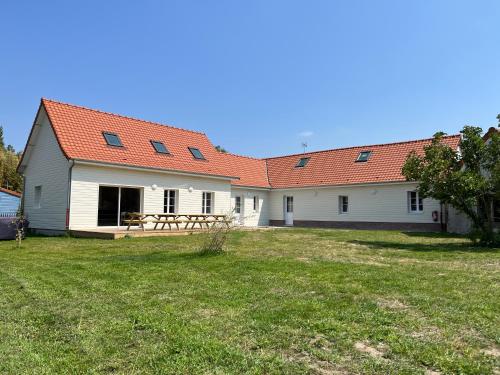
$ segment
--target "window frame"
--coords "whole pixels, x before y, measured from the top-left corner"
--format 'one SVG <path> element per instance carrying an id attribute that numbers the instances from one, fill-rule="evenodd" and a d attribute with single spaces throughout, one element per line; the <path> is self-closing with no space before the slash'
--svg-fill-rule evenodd
<path id="1" fill-rule="evenodd" d="M 170 152 L 163 142 L 154 140 L 150 140 L 150 142 L 152 146 L 156 153 L 164 155 L 170 155 Z M 161 145 L 165 150 L 165 152 L 161 151 L 157 148 L 157 145 Z"/>
<path id="2" fill-rule="evenodd" d="M 338 211 L 340 215 L 347 214 L 349 213 L 349 196 L 347 195 L 339 195 L 338 200 Z M 345 198 L 345 203 L 344 201 Z"/>
<path id="3" fill-rule="evenodd" d="M 260 199 L 259 195 L 254 195 L 253 198 L 253 211 L 255 212 L 259 212 L 260 210 Z"/>
<path id="4" fill-rule="evenodd" d="M 356 160 L 356 162 L 367 162 L 370 158 L 372 154 L 372 151 L 368 150 L 363 150 L 365 151 L 360 151 Z M 367 154 L 366 158 L 361 156 L 364 154 Z"/>
<path id="5" fill-rule="evenodd" d="M 234 210 L 235 214 L 241 214 L 242 204 L 242 198 L 239 194 L 238 196 L 235 196 L 235 201 Z"/>
<path id="6" fill-rule="evenodd" d="M 188 147 L 188 149 L 192 155 L 195 160 L 207 160 L 204 156 L 200 149 L 195 147 Z M 198 158 L 197 153 L 199 153 L 199 157 Z"/>
<path id="7" fill-rule="evenodd" d="M 308 163 L 310 159 L 310 157 L 301 157 L 295 166 L 295 168 L 304 168 Z"/>
<path id="8" fill-rule="evenodd" d="M 34 196 L 33 207 L 36 209 L 38 209 L 42 208 L 42 185 L 36 185 L 34 188 Z"/>
<path id="9" fill-rule="evenodd" d="M 116 133 L 105 131 L 103 131 L 102 134 L 105 140 L 107 145 L 113 147 L 124 147 L 122 142 L 118 134 Z M 119 144 L 112 144 L 108 138 L 108 136 L 115 137 L 118 141 Z"/>
<path id="10" fill-rule="evenodd" d="M 214 210 L 214 202 L 215 196 L 214 192 L 203 191 L 202 194 L 202 214 L 213 214 Z M 208 206 L 206 201 L 210 201 L 210 205 Z M 207 212 L 207 208 L 209 208 L 209 212 Z M 206 199 L 209 197 L 211 199 Z"/>
<path id="11" fill-rule="evenodd" d="M 164 189 L 164 195 L 163 208 L 164 206 L 163 212 L 169 214 L 176 214 L 178 210 L 178 197 L 179 195 L 178 190 L 174 189 Z M 173 212 L 171 212 L 171 208 L 172 206 L 171 202 L 172 196 L 172 192 L 173 194 L 173 201 L 174 199 L 173 208 Z"/>
<path id="12" fill-rule="evenodd" d="M 423 198 L 421 198 L 419 192 L 415 190 L 411 191 L 407 191 L 407 202 L 408 212 L 411 214 L 421 214 L 425 211 L 424 210 Z M 412 203 L 413 199 L 415 202 L 414 206 L 416 210 L 412 209 L 413 204 Z M 413 194 L 415 194 L 415 198 L 412 197 Z"/>

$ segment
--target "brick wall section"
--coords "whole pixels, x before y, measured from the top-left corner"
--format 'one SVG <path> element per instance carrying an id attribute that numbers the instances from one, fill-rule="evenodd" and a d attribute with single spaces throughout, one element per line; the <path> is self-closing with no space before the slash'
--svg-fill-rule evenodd
<path id="1" fill-rule="evenodd" d="M 441 232 L 441 225 L 438 223 L 407 223 L 385 222 L 358 222 L 336 221 L 314 221 L 294 220 L 294 227 L 330 228 L 345 229 L 354 229 L 377 230 L 399 230 L 410 231 L 433 232 Z M 284 220 L 270 220 L 270 226 L 284 226 Z"/>

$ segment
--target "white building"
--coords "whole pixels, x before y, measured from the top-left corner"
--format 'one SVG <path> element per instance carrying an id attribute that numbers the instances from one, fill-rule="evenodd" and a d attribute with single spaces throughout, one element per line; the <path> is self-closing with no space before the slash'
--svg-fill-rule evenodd
<path id="1" fill-rule="evenodd" d="M 419 230 L 441 230 L 445 220 L 440 202 L 419 198 L 415 183 L 406 182 L 400 171 L 410 150 L 422 152 L 423 146 L 430 143 L 430 139 L 379 145 L 346 148 L 264 159 L 258 159 L 217 152 L 205 134 L 80 107 L 42 99 L 19 168 L 25 179 L 23 206 L 32 228 L 40 232 L 56 233 L 65 231 L 123 226 L 126 212 L 209 213 L 226 214 L 233 211 L 239 224 L 248 226 L 286 225 L 352 228 L 373 228 Z M 446 136 L 443 141 L 454 147 L 458 147 L 460 136 Z"/>

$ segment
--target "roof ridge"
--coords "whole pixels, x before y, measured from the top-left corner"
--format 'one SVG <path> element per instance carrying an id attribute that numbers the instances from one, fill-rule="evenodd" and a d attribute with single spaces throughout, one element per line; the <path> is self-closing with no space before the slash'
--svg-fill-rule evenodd
<path id="1" fill-rule="evenodd" d="M 182 128 L 175 126 L 167 124 L 145 120 L 130 116 L 123 115 L 87 107 L 59 101 L 46 98 L 42 97 L 42 102 L 46 101 L 49 102 L 58 104 L 70 107 L 77 108 L 90 111 L 112 116 L 141 122 L 158 126 L 167 127 L 187 132 L 204 135 L 207 135 L 203 132 Z"/>
<path id="2" fill-rule="evenodd" d="M 363 148 L 394 145 L 413 143 L 433 140 L 434 138 L 430 137 L 432 138 L 428 138 L 412 140 L 404 141 L 375 144 L 368 145 L 352 146 L 336 148 L 314 151 L 308 152 L 304 152 L 279 156 L 267 157 L 263 160 L 276 159 L 295 156 L 316 154 L 317 153 L 322 153 L 332 151 L 348 150 L 350 149 Z M 451 134 L 453 135 L 447 135 L 441 138 L 449 138 L 460 137 L 460 134 Z"/>
<path id="3" fill-rule="evenodd" d="M 229 152 L 221 152 L 221 154 L 224 154 L 237 157 L 249 159 L 261 161 L 266 160 L 266 158 L 260 158 L 248 156 L 242 155 L 237 154 Z"/>

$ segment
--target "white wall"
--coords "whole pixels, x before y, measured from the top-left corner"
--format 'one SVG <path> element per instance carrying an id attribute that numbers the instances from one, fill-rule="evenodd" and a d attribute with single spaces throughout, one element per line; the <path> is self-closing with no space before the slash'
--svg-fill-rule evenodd
<path id="1" fill-rule="evenodd" d="M 329 188 L 282 190 L 273 190 L 270 194 L 270 220 L 283 220 L 283 195 L 290 195 L 294 196 L 294 220 L 335 221 L 387 222 L 416 223 L 433 223 L 432 216 L 432 211 L 440 211 L 439 202 L 429 199 L 424 199 L 424 209 L 422 213 L 408 213 L 407 192 L 415 190 L 416 184 L 407 184 L 394 184 L 366 186 Z M 347 195 L 349 199 L 349 212 L 345 214 L 339 214 L 338 195 Z"/>
<path id="2" fill-rule="evenodd" d="M 97 222 L 99 185 L 137 187 L 143 189 L 143 204 L 142 211 L 146 213 L 162 213 L 164 208 L 164 189 L 171 189 L 178 190 L 178 213 L 202 213 L 202 191 L 215 192 L 213 209 L 215 214 L 227 214 L 230 210 L 230 182 L 226 180 L 215 179 L 204 177 L 194 177 L 149 171 L 141 171 L 110 167 L 100 167 L 76 164 L 73 169 L 72 175 L 70 221 L 70 229 L 97 228 Z M 157 185 L 156 191 L 151 188 L 153 184 Z M 193 187 L 193 191 L 189 192 L 189 187 Z"/>
<path id="3" fill-rule="evenodd" d="M 32 139 L 30 141 L 33 145 L 24 173 L 25 179 L 24 202 L 24 212 L 30 223 L 30 228 L 40 229 L 65 230 L 66 222 L 66 218 L 69 163 L 60 149 L 51 126 L 43 109 L 42 109 L 36 121 L 39 126 L 34 130 Z M 34 202 L 34 194 L 35 186 L 42 186 L 41 203 L 39 208 L 35 207 Z"/>
<path id="4" fill-rule="evenodd" d="M 242 196 L 242 211 L 241 215 L 243 216 L 242 225 L 252 227 L 261 226 L 265 226 L 269 225 L 269 191 L 256 189 L 240 188 L 233 186 L 231 192 L 231 209 L 234 209 L 235 205 L 235 196 Z M 259 202 L 259 206 L 257 211 L 254 210 L 253 203 L 253 197 L 258 195 Z"/>

